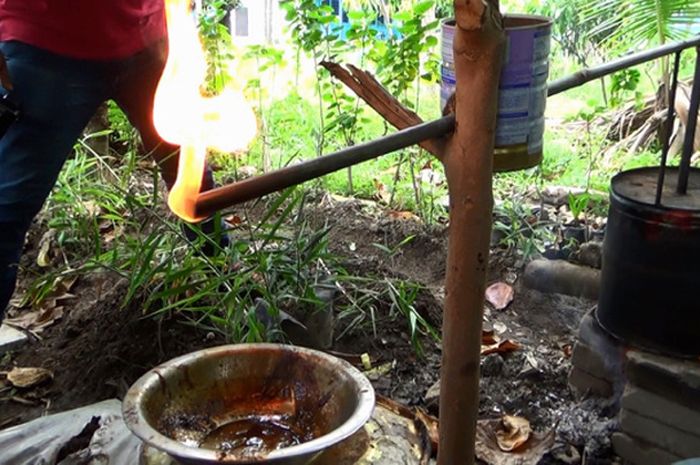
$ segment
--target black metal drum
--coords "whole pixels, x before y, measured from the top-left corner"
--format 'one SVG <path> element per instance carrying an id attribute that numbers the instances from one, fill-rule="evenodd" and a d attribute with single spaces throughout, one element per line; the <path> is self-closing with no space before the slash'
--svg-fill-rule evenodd
<path id="1" fill-rule="evenodd" d="M 611 202 L 604 246 L 601 290 L 597 312 L 598 321 L 606 330 L 626 343 L 644 349 L 676 356 L 689 357 L 700 357 L 700 169 L 691 170 L 687 195 L 679 195 L 675 192 L 678 169 L 666 168 L 666 181 L 661 205 L 654 205 L 659 168 L 638 168 L 613 177 L 611 189 Z"/>

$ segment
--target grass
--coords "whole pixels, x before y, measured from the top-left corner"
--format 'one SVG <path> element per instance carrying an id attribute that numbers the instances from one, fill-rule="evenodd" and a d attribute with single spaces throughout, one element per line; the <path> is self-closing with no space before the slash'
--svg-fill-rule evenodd
<path id="1" fill-rule="evenodd" d="M 323 304 L 316 293 L 320 286 L 331 286 L 340 294 L 338 316 L 344 332 L 371 331 L 376 335 L 379 320 L 404 321 L 417 352 L 423 335 L 439 337 L 414 306 L 421 289 L 419 284 L 380 276 L 353 276 L 342 268 L 340 259 L 328 251 L 327 230 L 311 231 L 302 219 L 306 202 L 305 191 L 313 187 L 335 194 L 376 200 L 389 209 L 414 212 L 429 224 L 447 220 L 444 200 L 447 194 L 442 165 L 424 152 L 412 147 L 353 167 L 351 190 L 346 169 L 270 197 L 256 208 L 256 215 L 240 217 L 232 236 L 233 244 L 213 257 L 204 257 L 186 242 L 179 222 L 164 210 L 158 176 L 138 153 L 136 136 L 123 114 L 112 106 L 110 112 L 112 146 L 121 152 L 107 156 L 94 153 L 81 141 L 66 165 L 44 211 L 48 247 L 45 266 L 28 270 L 36 278 L 24 297 L 27 304 L 39 305 L 68 277 L 108 269 L 129 281 L 124 304 L 139 303 L 150 316 L 160 318 L 175 314 L 197 327 L 222 333 L 231 342 L 277 340 L 282 336 L 275 323 L 283 313 L 299 307 L 313 313 Z M 549 99 L 544 161 L 539 168 L 496 176 L 494 186 L 497 199 L 495 229 L 502 233 L 501 245 L 525 260 L 556 240 L 552 223 L 539 217 L 532 203 L 532 190 L 551 185 L 585 187 L 606 193 L 610 178 L 620 170 L 657 164 L 658 150 L 636 154 L 618 153 L 603 158 L 606 127 L 594 123 L 587 127 L 581 116 L 599 114 L 595 109 L 603 105 L 603 94 L 599 80 Z M 323 131 L 314 82 L 306 68 L 299 80 L 301 87 L 285 91 L 278 89 L 258 95 L 256 110 L 265 124 L 251 149 L 243 155 L 213 154 L 216 179 L 223 184 L 238 179 L 253 166 L 260 173 L 268 156 L 272 170 L 345 147 L 346 141 L 339 131 Z M 361 105 L 355 143 L 370 140 L 392 131 L 373 111 Z M 438 117 L 438 85 L 421 84 L 420 114 L 427 120 Z M 551 75 L 556 78 L 576 70 L 572 61 L 554 57 Z M 291 68 L 281 62 L 272 81 L 292 86 Z M 261 71 L 249 61 L 247 71 L 251 80 L 268 83 L 270 69 Z M 648 80 L 641 80 L 643 93 L 652 90 Z M 690 70 L 690 58 L 684 58 L 684 74 Z M 606 208 L 596 203 L 597 214 Z M 259 312 L 263 301 L 265 314 Z"/>
<path id="2" fill-rule="evenodd" d="M 293 188 L 269 197 L 254 216 L 242 215 L 231 236 L 231 245 L 212 257 L 204 256 L 184 238 L 180 222 L 165 211 L 157 178 L 150 166 L 134 152 L 124 154 L 132 163 L 116 163 L 114 158 L 97 156 L 80 143 L 66 165 L 42 215 L 50 243 L 46 266 L 24 270 L 35 277 L 24 295 L 24 305 L 39 306 L 70 277 L 108 270 L 126 279 L 129 285 L 122 305 L 138 304 L 151 317 L 162 318 L 174 315 L 199 328 L 220 333 L 230 342 L 249 342 L 285 340 L 279 328 L 280 315 L 290 312 L 313 314 L 324 304 L 317 294 L 328 282 L 343 283 L 350 298 L 341 299 L 337 306 L 342 317 L 354 321 L 346 327 L 352 331 L 376 326 L 377 309 L 388 309 L 390 318 L 398 320 L 404 314 L 414 342 L 424 333 L 435 331 L 415 315 L 416 285 L 390 279 L 352 276 L 343 269 L 338 258 L 328 251 L 327 229 L 310 230 L 303 219 L 307 201 L 304 189 Z M 200 233 L 200 241 L 208 240 Z"/>

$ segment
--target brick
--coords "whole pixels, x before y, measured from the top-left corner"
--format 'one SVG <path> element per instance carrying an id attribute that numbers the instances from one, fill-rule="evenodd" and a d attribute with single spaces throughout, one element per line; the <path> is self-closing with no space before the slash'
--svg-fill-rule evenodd
<path id="1" fill-rule="evenodd" d="M 635 465 L 670 465 L 682 459 L 681 458 L 669 452 L 651 445 L 643 441 L 631 437 L 626 434 L 617 432 L 612 435 L 612 442 L 615 453 L 625 460 Z"/>
<path id="2" fill-rule="evenodd" d="M 1 355 L 7 352 L 15 350 L 21 347 L 28 341 L 28 337 L 22 332 L 7 325 L 0 325 L 0 355 Z"/>
<path id="3" fill-rule="evenodd" d="M 644 390 L 636 386 L 628 385 L 622 397 L 622 408 L 629 410 L 642 416 L 648 417 L 667 425 L 700 437 L 700 411 L 691 409 L 686 406 L 673 402 L 668 399 Z"/>
<path id="4" fill-rule="evenodd" d="M 579 325 L 577 337 L 578 337 L 578 343 L 583 343 L 593 352 L 598 355 L 600 362 L 599 367 L 590 367 L 589 373 L 596 374 L 601 368 L 606 374 L 605 378 L 609 380 L 621 380 L 625 377 L 623 368 L 625 360 L 624 349 L 620 342 L 607 333 L 599 324 L 594 315 L 594 311 L 591 311 L 583 317 Z"/>
<path id="5" fill-rule="evenodd" d="M 684 405 L 693 410 L 700 410 L 700 362 L 667 357 L 631 349 L 627 354 L 626 374 L 631 383 L 646 390 Z"/>
<path id="6" fill-rule="evenodd" d="M 572 365 L 596 377 L 610 381 L 611 377 L 601 355 L 582 341 L 579 341 L 575 344 L 571 361 Z"/>
<path id="7" fill-rule="evenodd" d="M 645 417 L 625 409 L 622 409 L 620 416 L 620 423 L 622 431 L 634 437 L 641 439 L 646 442 L 659 448 L 670 452 L 683 458 L 691 458 L 700 456 L 700 437 L 669 426 L 647 417 Z"/>
<path id="8" fill-rule="evenodd" d="M 582 396 L 593 395 L 606 398 L 612 396 L 613 392 L 613 387 L 611 383 L 605 379 L 599 378 L 576 367 L 573 367 L 569 374 L 568 381 L 569 385 L 577 395 Z"/>

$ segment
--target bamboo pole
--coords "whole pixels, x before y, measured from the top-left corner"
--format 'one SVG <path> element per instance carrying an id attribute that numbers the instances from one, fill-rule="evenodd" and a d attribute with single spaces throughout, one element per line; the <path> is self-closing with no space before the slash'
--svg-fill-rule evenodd
<path id="1" fill-rule="evenodd" d="M 438 453 L 438 465 L 472 465 L 475 459 L 475 441 L 479 399 L 479 373 L 481 337 L 486 273 L 488 264 L 493 205 L 492 183 L 493 159 L 500 73 L 504 56 L 505 34 L 497 0 L 454 0 L 456 24 L 454 43 L 455 68 L 457 81 L 455 105 L 456 127 L 443 158 L 449 188 L 450 202 L 449 248 L 447 262 L 445 312 L 443 322 L 443 353 L 441 371 L 440 412 L 440 439 Z"/>

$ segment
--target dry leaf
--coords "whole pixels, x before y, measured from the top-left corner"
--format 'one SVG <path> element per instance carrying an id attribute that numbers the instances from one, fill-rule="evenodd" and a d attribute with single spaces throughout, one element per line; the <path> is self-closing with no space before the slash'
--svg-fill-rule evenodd
<path id="1" fill-rule="evenodd" d="M 415 411 L 411 408 L 395 401 L 387 397 L 377 394 L 376 397 L 376 403 L 381 406 L 395 414 L 410 420 L 415 420 Z"/>
<path id="2" fill-rule="evenodd" d="M 439 441 L 439 420 L 435 417 L 430 415 L 421 408 L 416 408 L 415 415 L 415 422 L 422 424 L 425 428 L 428 434 L 430 440 L 432 453 L 436 454 L 438 449 Z"/>
<path id="3" fill-rule="evenodd" d="M 489 330 L 482 330 L 482 340 L 481 342 L 482 346 L 490 346 L 498 343 L 500 339 L 495 335 L 493 330 L 491 329 Z"/>
<path id="4" fill-rule="evenodd" d="M 17 317 L 13 318 L 9 318 L 5 321 L 10 325 L 37 333 L 52 325 L 64 316 L 64 306 L 54 306 L 46 308 L 41 308 L 34 311 L 23 312 Z M 51 301 L 55 303 L 55 299 Z"/>
<path id="5" fill-rule="evenodd" d="M 228 216 L 224 219 L 226 223 L 232 226 L 237 226 L 243 224 L 243 220 L 240 216 L 233 214 Z"/>
<path id="6" fill-rule="evenodd" d="M 518 449 L 510 452 L 503 451 L 499 446 L 497 435 L 498 432 L 503 430 L 503 420 L 480 420 L 477 425 L 476 446 L 476 454 L 479 459 L 489 465 L 536 465 L 546 453 L 550 451 L 555 441 L 555 432 L 552 430 L 546 433 L 532 433 L 527 441 L 521 445 Z"/>
<path id="7" fill-rule="evenodd" d="M 47 369 L 30 367 L 26 368 L 15 367 L 6 375 L 9 382 L 14 386 L 20 388 L 30 388 L 49 381 L 53 379 L 53 373 Z"/>
<path id="8" fill-rule="evenodd" d="M 506 452 L 511 452 L 516 450 L 525 444 L 529 439 L 532 432 L 532 429 L 528 420 L 522 417 L 505 415 L 502 420 L 502 429 L 496 431 L 496 437 L 499 448 Z"/>
<path id="9" fill-rule="evenodd" d="M 48 267 L 51 261 L 49 256 L 50 254 L 52 242 L 55 235 L 55 229 L 48 229 L 42 236 L 39 242 L 39 250 L 36 261 L 39 267 Z"/>
<path id="10" fill-rule="evenodd" d="M 104 243 L 107 245 L 114 241 L 117 238 L 124 234 L 124 227 L 120 225 L 112 228 L 105 232 L 102 236 Z"/>
<path id="11" fill-rule="evenodd" d="M 482 345 L 481 350 L 481 355 L 483 356 L 495 353 L 506 353 L 515 351 L 520 349 L 521 347 L 519 344 L 511 340 L 506 340 L 490 345 Z"/>
<path id="12" fill-rule="evenodd" d="M 56 279 L 54 283 L 54 288 L 51 293 L 33 306 L 32 310 L 20 312 L 19 315 L 13 318 L 7 319 L 8 323 L 14 326 L 37 333 L 52 325 L 64 316 L 64 306 L 60 304 L 65 300 L 75 298 L 75 295 L 70 293 L 77 280 L 77 275 L 63 276 Z"/>
<path id="13" fill-rule="evenodd" d="M 370 369 L 370 370 L 364 372 L 364 375 L 369 379 L 375 381 L 386 375 L 391 372 L 394 367 L 394 362 L 389 362 L 382 364 Z"/>
<path id="14" fill-rule="evenodd" d="M 514 300 L 514 291 L 513 287 L 503 282 L 499 282 L 493 284 L 487 288 L 485 295 L 487 301 L 497 310 L 503 310 Z"/>
<path id="15" fill-rule="evenodd" d="M 573 353 L 573 345 L 571 344 L 567 344 L 562 347 L 562 351 L 565 357 L 570 359 Z"/>
<path id="16" fill-rule="evenodd" d="M 420 222 L 420 218 L 412 212 L 406 211 L 395 211 L 391 210 L 387 212 L 388 216 L 394 219 L 405 220 L 410 220 Z"/>
<path id="17" fill-rule="evenodd" d="M 82 203 L 82 204 L 87 213 L 88 217 L 95 217 L 102 213 L 102 209 L 98 203 L 92 200 L 89 201 L 83 202 Z"/>

